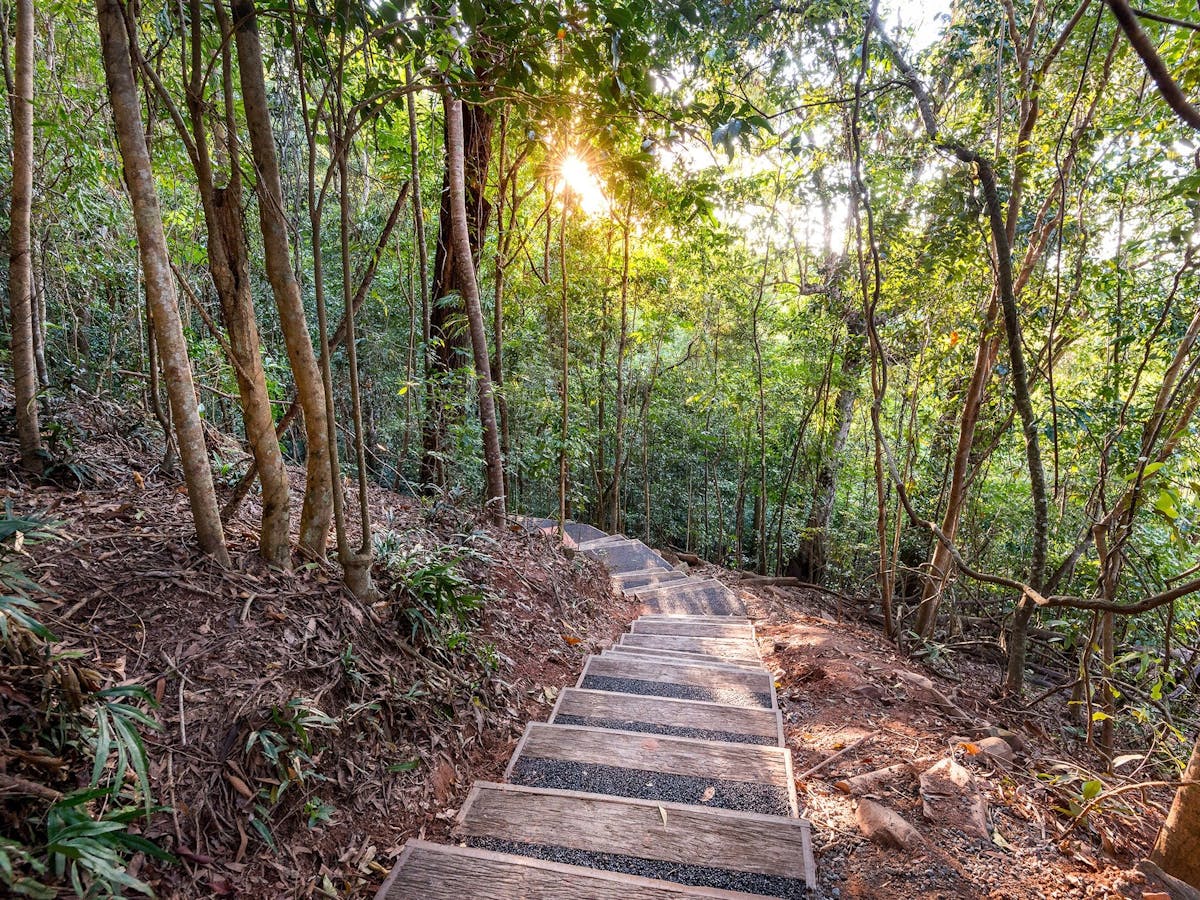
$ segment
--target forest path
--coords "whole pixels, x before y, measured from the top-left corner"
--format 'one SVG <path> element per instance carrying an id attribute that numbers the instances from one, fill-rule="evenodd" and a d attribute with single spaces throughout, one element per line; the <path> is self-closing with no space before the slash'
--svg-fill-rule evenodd
<path id="1" fill-rule="evenodd" d="M 718 581 L 682 573 L 640 541 L 569 522 L 567 539 L 608 567 L 615 588 L 642 601 L 642 614 L 618 643 L 587 659 L 576 687 L 562 690 L 547 723 L 529 723 L 510 761 L 504 783 L 476 782 L 458 817 L 457 846 L 410 840 L 376 899 L 425 898 L 536 898 L 801 897 L 817 889 L 810 824 L 799 815 L 790 751 L 786 748 L 774 681 L 763 664 L 753 623 L 734 593 Z M 550 529 L 548 520 L 529 520 L 531 529 Z"/>

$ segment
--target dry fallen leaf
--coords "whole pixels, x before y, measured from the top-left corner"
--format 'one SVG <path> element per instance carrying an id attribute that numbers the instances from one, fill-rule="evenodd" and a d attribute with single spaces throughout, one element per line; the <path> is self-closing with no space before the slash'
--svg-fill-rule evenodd
<path id="1" fill-rule="evenodd" d="M 582 643 L 581 639 L 573 636 L 564 634 L 562 637 L 567 644 L 571 646 L 575 646 Z"/>

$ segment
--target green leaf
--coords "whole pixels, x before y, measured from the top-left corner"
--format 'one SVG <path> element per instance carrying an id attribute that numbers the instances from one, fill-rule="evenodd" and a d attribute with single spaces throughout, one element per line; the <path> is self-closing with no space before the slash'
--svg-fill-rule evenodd
<path id="1" fill-rule="evenodd" d="M 1103 789 L 1103 785 L 1101 781 L 1097 780 L 1089 780 L 1082 785 L 1081 794 L 1084 800 L 1090 801 L 1098 796 Z"/>

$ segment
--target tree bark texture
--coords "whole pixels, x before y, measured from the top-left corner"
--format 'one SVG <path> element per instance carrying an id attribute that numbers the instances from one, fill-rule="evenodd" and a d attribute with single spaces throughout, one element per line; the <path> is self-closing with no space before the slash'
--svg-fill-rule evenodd
<path id="1" fill-rule="evenodd" d="M 141 117 L 140 105 L 131 65 L 130 44 L 120 0 L 97 0 L 97 11 L 108 94 L 110 98 L 128 191 L 131 197 L 146 293 L 164 371 L 172 416 L 192 514 L 201 549 L 225 565 L 229 563 L 195 391 L 154 180 Z"/>

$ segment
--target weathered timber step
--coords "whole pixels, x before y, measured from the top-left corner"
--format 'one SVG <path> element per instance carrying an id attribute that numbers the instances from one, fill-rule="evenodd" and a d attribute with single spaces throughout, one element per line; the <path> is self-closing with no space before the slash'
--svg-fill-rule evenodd
<path id="1" fill-rule="evenodd" d="M 699 591 L 672 595 L 657 596 L 653 595 L 640 599 L 642 603 L 641 613 L 693 614 L 708 615 L 745 615 L 745 608 L 741 601 L 731 595 L 699 589 Z"/>
<path id="2" fill-rule="evenodd" d="M 702 886 L 719 887 L 780 897 L 803 897 L 806 887 L 816 887 L 810 826 L 807 820 L 697 807 L 668 802 L 598 796 L 572 791 L 558 791 L 478 781 L 473 787 L 459 816 L 458 836 L 470 844 L 504 840 L 518 853 L 575 861 L 596 867 Z"/>
<path id="3" fill-rule="evenodd" d="M 641 731 L 738 743 L 784 746 L 781 715 L 779 711 L 690 700 L 663 698 L 577 688 L 565 688 L 560 692 L 549 720 L 552 724 L 574 724 L 628 731 Z"/>
<path id="4" fill-rule="evenodd" d="M 544 900 L 674 900 L 678 898 L 706 898 L 732 900 L 755 898 L 749 894 L 689 886 L 618 873 L 467 847 L 439 845 L 419 840 L 409 840 L 389 878 L 376 895 L 376 900 Z"/>
<path id="5" fill-rule="evenodd" d="M 665 661 L 702 663 L 719 666 L 731 666 L 737 668 L 761 669 L 763 665 L 759 660 L 716 657 L 708 654 L 647 648 L 619 644 L 601 652 L 600 656 L 645 657 L 653 657 Z"/>
<path id="6" fill-rule="evenodd" d="M 702 588 L 718 589 L 731 594 L 734 593 L 719 580 L 711 577 L 691 577 L 681 582 L 669 582 L 665 584 L 644 586 L 627 591 L 641 598 L 648 596 L 661 595 L 667 593 L 675 593 L 685 589 Z"/>
<path id="7" fill-rule="evenodd" d="M 720 742 L 578 726 L 529 723 L 505 773 L 505 781 L 534 787 L 683 803 L 794 817 L 798 815 L 790 751 L 781 747 Z"/>
<path id="8" fill-rule="evenodd" d="M 753 625 L 749 622 L 727 621 L 716 619 L 695 619 L 684 617 L 655 617 L 643 616 L 631 622 L 631 633 L 638 634 L 673 635 L 712 638 L 728 638 L 756 640 L 756 633 Z"/>
<path id="9" fill-rule="evenodd" d="M 613 573 L 611 577 L 613 582 L 623 590 L 630 591 L 637 588 L 679 583 L 686 580 L 691 576 L 676 570 L 665 570 L 656 568 L 648 570 L 640 570 L 629 572 Z"/>
<path id="10" fill-rule="evenodd" d="M 761 660 L 761 655 L 756 641 L 748 638 L 719 638 L 673 635 L 666 635 L 625 633 L 620 639 L 620 645 L 704 653 L 715 656 L 740 659 Z"/>
<path id="11" fill-rule="evenodd" d="M 749 625 L 753 625 L 753 620 L 745 615 L 738 616 L 701 614 L 670 614 L 649 613 L 641 615 L 635 622 L 655 622 L 721 624 L 727 623 Z"/>
<path id="12" fill-rule="evenodd" d="M 568 536 L 572 538 L 578 545 L 588 542 L 609 537 L 606 533 L 595 527 L 589 524 L 572 521 L 568 521 L 564 523 L 564 529 Z"/>
<path id="13" fill-rule="evenodd" d="M 625 535 L 618 533 L 578 543 L 578 550 L 583 551 L 608 544 L 629 542 L 631 539 Z"/>
<path id="14" fill-rule="evenodd" d="M 715 666 L 686 662 L 667 661 L 652 656 L 644 658 L 589 656 L 576 687 L 645 695 L 710 701 L 733 705 L 775 709 L 776 705 L 773 680 L 766 670 Z"/>
<path id="15" fill-rule="evenodd" d="M 666 571 L 673 571 L 673 567 L 658 554 L 640 541 L 631 540 L 623 542 L 604 543 L 597 545 L 589 545 L 581 551 L 597 559 L 612 573 L 638 571 L 654 567 Z"/>

